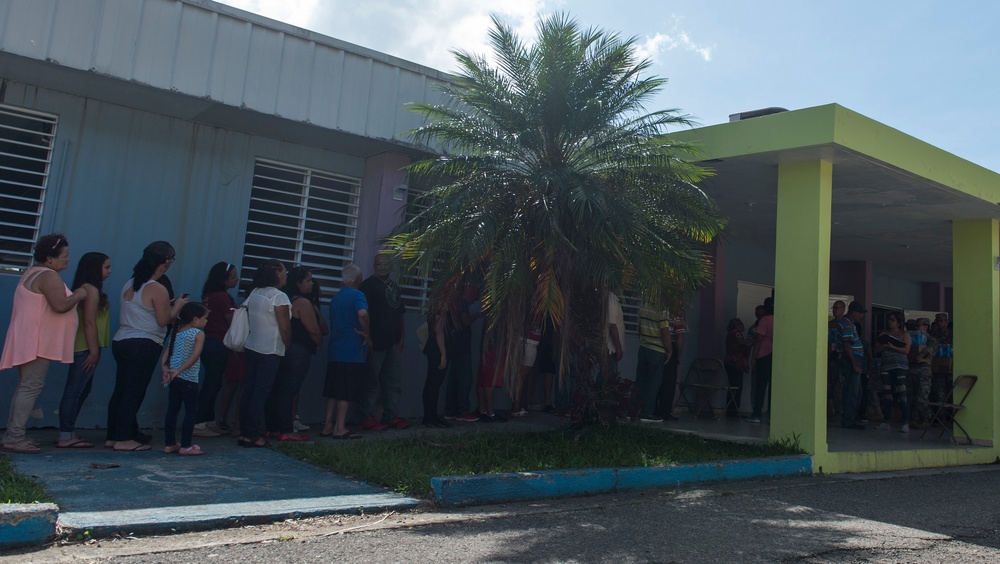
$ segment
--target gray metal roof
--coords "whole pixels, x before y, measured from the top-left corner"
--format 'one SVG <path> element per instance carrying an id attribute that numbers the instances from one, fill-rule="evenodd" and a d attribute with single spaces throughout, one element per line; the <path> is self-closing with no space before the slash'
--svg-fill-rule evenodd
<path id="1" fill-rule="evenodd" d="M 30 0 L 0 0 L 0 51 L 48 63 L 62 71 L 74 70 L 199 99 L 178 101 L 163 108 L 163 100 L 134 90 L 123 100 L 115 92 L 126 85 L 91 80 L 89 95 L 147 109 L 156 102 L 163 112 L 221 125 L 212 114 L 227 114 L 226 108 L 238 108 L 371 139 L 407 144 L 404 132 L 420 125 L 422 117 L 403 108 L 406 103 L 440 101 L 434 85 L 450 78 L 443 72 L 207 0 Z M 65 73 L 52 75 L 45 86 L 78 91 L 80 79 Z M 0 67 L 6 73 L 26 66 L 8 56 Z"/>

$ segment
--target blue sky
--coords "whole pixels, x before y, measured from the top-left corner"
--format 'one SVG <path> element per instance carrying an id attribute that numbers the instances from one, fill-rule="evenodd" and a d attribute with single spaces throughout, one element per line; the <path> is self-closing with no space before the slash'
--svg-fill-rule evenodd
<path id="1" fill-rule="evenodd" d="M 530 37 L 537 16 L 563 10 L 585 24 L 636 37 L 641 50 L 655 62 L 651 73 L 670 79 L 666 88 L 647 109 L 678 108 L 704 125 L 726 122 L 730 113 L 772 106 L 794 109 L 837 103 L 1000 173 L 1000 143 L 996 142 L 1000 116 L 1000 3 L 985 1 L 872 0 L 835 2 L 723 0 L 700 2 L 621 0 L 614 2 L 591 0 L 365 0 L 225 0 L 224 3 L 445 71 L 453 69 L 449 48 L 485 53 L 489 13 L 495 12 Z"/>

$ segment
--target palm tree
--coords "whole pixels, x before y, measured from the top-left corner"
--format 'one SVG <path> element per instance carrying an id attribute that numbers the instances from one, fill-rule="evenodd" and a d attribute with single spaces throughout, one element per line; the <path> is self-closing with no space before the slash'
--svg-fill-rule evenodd
<path id="1" fill-rule="evenodd" d="M 685 161 L 697 151 L 664 135 L 671 128 L 691 126 L 690 120 L 675 109 L 644 113 L 643 106 L 667 81 L 645 74 L 651 62 L 637 59 L 635 41 L 598 29 L 581 30 L 577 22 L 564 14 L 539 20 L 537 42 L 529 45 L 495 17 L 489 36 L 495 63 L 463 51 L 454 52 L 460 69 L 454 81 L 442 87 L 447 104 L 411 106 L 425 116 L 427 124 L 411 133 L 415 141 L 434 147 L 441 156 L 411 164 L 410 175 L 431 188 L 413 204 L 422 209 L 387 237 L 390 249 L 425 273 L 436 270 L 439 290 L 449 281 L 475 278 L 482 288 L 484 311 L 499 336 L 510 383 L 520 365 L 521 342 L 528 326 L 550 319 L 559 330 L 563 360 L 575 359 L 580 374 L 589 374 L 596 363 L 607 368 L 604 338 L 607 293 L 639 292 L 659 304 L 694 291 L 710 277 L 710 259 L 704 247 L 724 226 L 714 202 L 695 185 L 707 172 Z"/>

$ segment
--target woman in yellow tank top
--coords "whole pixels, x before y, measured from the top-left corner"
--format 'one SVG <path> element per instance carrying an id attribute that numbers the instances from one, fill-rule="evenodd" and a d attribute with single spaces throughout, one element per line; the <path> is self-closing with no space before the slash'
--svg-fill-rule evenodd
<path id="1" fill-rule="evenodd" d="M 91 448 L 95 445 L 75 435 L 75 423 L 84 402 L 90 393 L 94 373 L 101 356 L 101 349 L 110 346 L 109 301 L 102 284 L 111 275 L 111 259 L 101 252 L 88 252 L 81 257 L 72 284 L 72 290 L 82 288 L 87 295 L 77 308 L 79 323 L 75 341 L 73 363 L 69 366 L 66 383 L 59 409 L 60 432 L 57 444 L 58 448 Z"/>

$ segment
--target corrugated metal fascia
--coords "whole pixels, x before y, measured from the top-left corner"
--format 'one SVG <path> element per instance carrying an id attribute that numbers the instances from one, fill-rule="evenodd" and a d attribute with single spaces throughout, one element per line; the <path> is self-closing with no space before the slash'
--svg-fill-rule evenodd
<path id="1" fill-rule="evenodd" d="M 286 34 L 295 36 L 350 53 L 354 54 L 430 77 L 443 82 L 453 82 L 456 77 L 445 72 L 394 56 L 305 29 L 271 19 L 227 5 L 210 0 L 179 0 L 180 2 L 248 22 Z"/>

